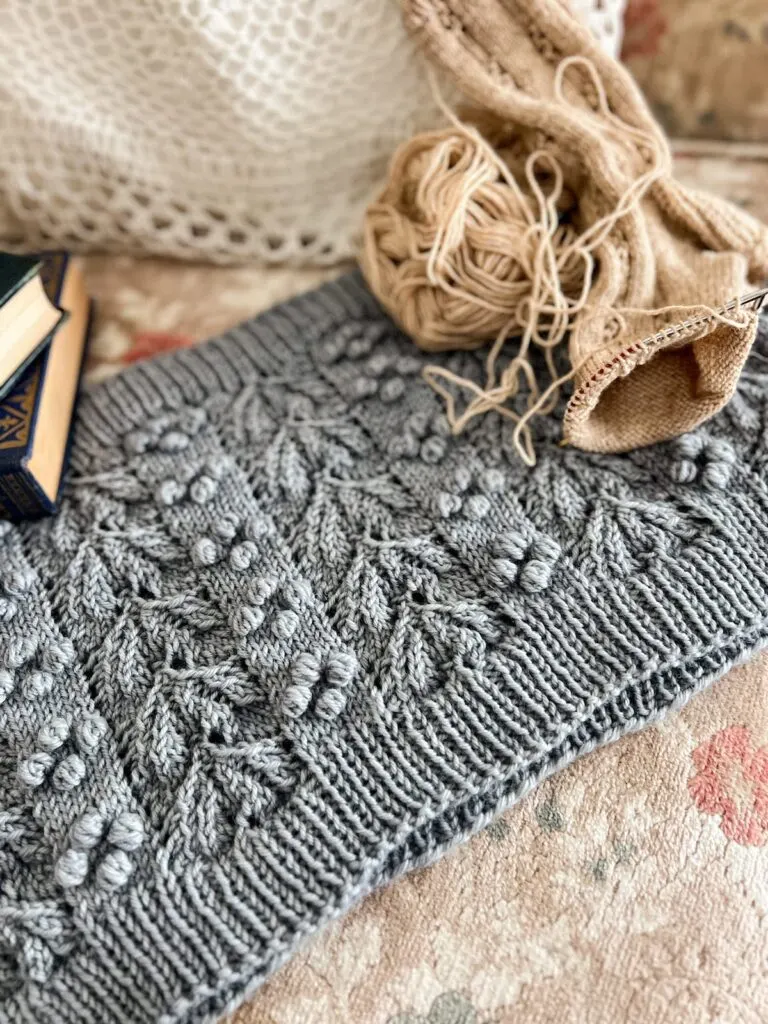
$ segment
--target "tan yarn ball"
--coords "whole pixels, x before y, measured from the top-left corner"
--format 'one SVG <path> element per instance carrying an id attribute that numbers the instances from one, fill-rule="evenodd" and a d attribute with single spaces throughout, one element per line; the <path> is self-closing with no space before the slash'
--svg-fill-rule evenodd
<path id="1" fill-rule="evenodd" d="M 416 136 L 400 147 L 393 160 L 385 190 L 366 213 L 362 268 L 377 297 L 419 346 L 430 351 L 477 348 L 502 335 L 521 334 L 532 317 L 540 319 L 542 295 L 577 301 L 584 287 L 585 265 L 571 253 L 558 265 L 542 265 L 542 233 L 549 234 L 547 253 L 564 252 L 577 234 L 567 222 L 561 226 L 559 217 L 566 193 L 557 164 L 542 154 L 509 164 L 476 129 L 453 127 Z"/>

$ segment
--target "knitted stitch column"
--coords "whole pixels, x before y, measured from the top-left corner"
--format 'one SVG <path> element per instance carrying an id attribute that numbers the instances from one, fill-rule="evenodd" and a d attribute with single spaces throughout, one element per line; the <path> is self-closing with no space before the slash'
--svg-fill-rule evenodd
<path id="1" fill-rule="evenodd" d="M 0 1019 L 18 1024 L 135 1024 L 212 1021 L 244 997 L 321 924 L 409 868 L 429 862 L 571 759 L 654 719 L 763 645 L 768 637 L 768 494 L 765 486 L 768 331 L 762 333 L 734 401 L 704 429 L 675 442 L 623 456 L 595 456 L 560 448 L 557 414 L 541 425 L 539 464 L 527 471 L 508 448 L 507 426 L 489 415 L 456 440 L 446 435 L 439 400 L 418 377 L 423 360 L 353 276 L 286 305 L 206 346 L 139 366 L 88 393 L 81 406 L 69 486 L 59 516 L 45 523 L 3 527 L 0 548 Z M 458 373 L 481 375 L 481 364 L 472 353 L 444 357 Z"/>

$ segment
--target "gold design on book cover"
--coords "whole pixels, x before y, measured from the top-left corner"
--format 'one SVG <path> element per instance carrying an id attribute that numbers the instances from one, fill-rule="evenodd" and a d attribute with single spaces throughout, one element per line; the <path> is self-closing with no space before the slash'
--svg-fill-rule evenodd
<path id="1" fill-rule="evenodd" d="M 0 450 L 27 447 L 32 422 L 32 414 L 37 393 L 40 383 L 40 369 L 38 365 L 27 377 L 21 387 L 16 388 L 0 402 Z"/>

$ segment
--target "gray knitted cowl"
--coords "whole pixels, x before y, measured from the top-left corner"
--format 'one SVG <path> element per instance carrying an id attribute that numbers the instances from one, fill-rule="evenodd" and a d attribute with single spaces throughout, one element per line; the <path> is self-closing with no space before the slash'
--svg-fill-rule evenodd
<path id="1" fill-rule="evenodd" d="M 69 482 L 59 516 L 47 522 L 0 529 L 0 1020 L 28 1024 L 136 1024 L 211 1021 L 236 1004 L 323 923 L 410 867 L 428 863 L 479 828 L 548 773 L 674 707 L 765 643 L 768 632 L 768 514 L 766 420 L 768 330 L 763 330 L 734 399 L 714 421 L 675 442 L 621 456 L 595 456 L 560 447 L 557 417 L 539 426 L 537 467 L 524 468 L 512 451 L 506 421 L 487 415 L 457 439 L 447 436 L 440 401 L 419 377 L 425 358 L 390 322 L 354 275 L 287 304 L 214 342 L 136 367 L 83 396 Z M 480 356 L 456 353 L 443 361 L 463 375 L 481 372 Z"/>

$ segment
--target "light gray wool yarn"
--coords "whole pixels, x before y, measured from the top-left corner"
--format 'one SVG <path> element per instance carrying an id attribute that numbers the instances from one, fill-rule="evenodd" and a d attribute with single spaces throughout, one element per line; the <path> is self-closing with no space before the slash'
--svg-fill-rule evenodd
<path id="1" fill-rule="evenodd" d="M 529 471 L 514 456 L 505 422 L 487 415 L 457 439 L 447 435 L 439 400 L 419 377 L 425 358 L 394 328 L 355 274 L 289 303 L 217 341 L 136 367 L 87 393 L 81 403 L 66 494 L 56 519 L 1 530 L 0 551 L 0 1020 L 17 1024 L 136 1024 L 213 1021 L 252 990 L 321 924 L 410 867 L 427 863 L 482 826 L 544 776 L 589 750 L 653 720 L 762 646 L 768 637 L 767 330 L 762 331 L 735 398 L 715 420 L 679 441 L 621 456 L 596 456 L 561 448 L 556 416 L 539 427 L 537 467 Z M 460 352 L 444 358 L 457 372 L 481 376 L 480 356 Z"/>

